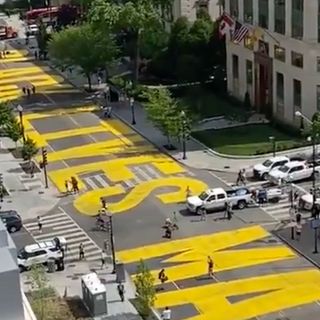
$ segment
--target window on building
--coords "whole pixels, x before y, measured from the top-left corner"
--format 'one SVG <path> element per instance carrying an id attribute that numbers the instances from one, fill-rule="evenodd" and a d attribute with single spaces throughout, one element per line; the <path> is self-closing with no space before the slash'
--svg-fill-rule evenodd
<path id="1" fill-rule="evenodd" d="M 304 30 L 303 26 L 304 18 L 303 20 L 304 10 L 304 0 L 292 0 L 292 14 L 291 21 L 292 33 L 292 37 L 298 39 L 302 39 Z"/>
<path id="2" fill-rule="evenodd" d="M 279 102 L 283 104 L 284 100 L 284 75 L 282 73 L 278 73 L 277 71 L 276 76 L 276 86 L 277 102 Z"/>
<path id="3" fill-rule="evenodd" d="M 269 13 L 268 0 L 259 0 L 258 4 L 259 8 L 259 26 L 267 29 L 269 24 Z"/>
<path id="4" fill-rule="evenodd" d="M 299 108 L 301 108 L 302 99 L 301 92 L 302 90 L 301 85 L 301 81 L 294 79 L 293 82 L 293 99 L 294 107 Z"/>
<path id="5" fill-rule="evenodd" d="M 253 22 L 253 0 L 244 0 L 243 5 L 243 10 L 244 10 L 243 14 L 244 18 L 244 22 L 247 23 L 252 24 Z"/>
<path id="6" fill-rule="evenodd" d="M 320 56 L 317 56 L 316 65 L 317 68 L 317 72 L 320 72 Z"/>
<path id="7" fill-rule="evenodd" d="M 316 96 L 317 102 L 316 100 L 317 104 L 317 110 L 319 113 L 320 109 L 320 85 L 317 85 L 316 90 Z"/>
<path id="8" fill-rule="evenodd" d="M 236 17 L 238 17 L 239 11 L 239 6 L 238 1 L 240 0 L 230 0 L 230 12 L 231 16 Z"/>
<path id="9" fill-rule="evenodd" d="M 209 0 L 198 0 L 196 4 L 196 13 L 198 19 L 202 13 L 205 12 L 209 12 Z"/>
<path id="10" fill-rule="evenodd" d="M 285 62 L 286 58 L 286 52 L 285 48 L 275 45 L 274 48 L 274 58 L 280 61 Z"/>
<path id="11" fill-rule="evenodd" d="M 275 18 L 274 25 L 274 31 L 281 34 L 285 34 L 286 19 L 285 0 L 274 0 L 274 20 Z"/>
<path id="12" fill-rule="evenodd" d="M 291 61 L 292 65 L 300 68 L 303 68 L 303 55 L 294 51 L 292 51 L 291 54 Z"/>
<path id="13" fill-rule="evenodd" d="M 239 79 L 239 59 L 237 55 L 232 55 L 232 74 L 234 79 Z"/>
<path id="14" fill-rule="evenodd" d="M 320 44 L 320 0 L 318 0 L 318 41 Z"/>
<path id="15" fill-rule="evenodd" d="M 253 65 L 252 61 L 248 60 L 246 60 L 246 77 L 247 85 L 252 85 L 253 81 Z"/>

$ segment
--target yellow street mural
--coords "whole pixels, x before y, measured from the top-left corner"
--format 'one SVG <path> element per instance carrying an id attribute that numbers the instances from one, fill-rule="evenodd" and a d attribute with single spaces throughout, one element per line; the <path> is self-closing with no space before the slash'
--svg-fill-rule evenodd
<path id="1" fill-rule="evenodd" d="M 36 87 L 36 92 L 39 92 L 47 94 L 54 93 L 77 92 L 80 91 L 69 84 L 65 83 L 63 78 L 59 76 L 54 76 L 49 74 L 51 68 L 46 67 L 29 66 L 31 64 L 21 67 L 4 69 L 0 69 L 0 102 L 18 99 L 22 94 L 22 86 L 33 85 Z M 10 63 L 14 66 L 14 62 L 27 62 L 33 59 L 27 56 L 27 51 L 23 50 L 19 51 L 15 50 L 10 50 L 10 53 L 0 60 L 0 62 Z"/>
<path id="2" fill-rule="evenodd" d="M 282 273 L 244 278 L 229 281 L 215 282 L 199 286 L 179 289 L 172 291 L 161 291 L 157 294 L 156 307 L 161 308 L 168 306 L 172 307 L 192 303 L 200 314 L 196 316 L 187 318 L 191 320 L 244 320 L 289 308 L 298 306 L 316 301 L 320 298 L 320 272 L 313 268 L 304 269 Z M 246 228 L 162 243 L 118 252 L 116 257 L 126 264 L 138 263 L 141 258 L 147 262 L 164 257 L 158 265 L 158 269 L 152 270 L 156 280 L 159 271 L 164 267 L 170 283 L 188 279 L 198 279 L 201 283 L 201 277 L 207 274 L 207 256 L 209 255 L 213 258 L 215 267 L 214 271 L 219 278 L 219 272 L 265 264 L 278 261 L 289 261 L 298 257 L 287 247 L 282 245 L 274 245 L 244 249 L 232 249 L 232 247 L 250 243 L 270 236 L 271 235 L 258 225 Z M 253 294 L 249 297 L 244 297 L 237 302 L 228 301 L 229 297 L 245 295 Z"/>
<path id="3" fill-rule="evenodd" d="M 123 213 L 135 208 L 147 198 L 152 196 L 165 204 L 176 203 L 185 201 L 187 185 L 194 194 L 202 192 L 208 186 L 203 182 L 188 176 L 188 172 L 184 168 L 171 158 L 161 153 L 134 131 L 118 120 L 99 121 L 98 125 L 41 134 L 32 125 L 32 120 L 50 119 L 54 117 L 63 115 L 68 116 L 68 111 L 59 110 L 49 113 L 32 113 L 24 116 L 24 126 L 26 135 L 34 140 L 39 147 L 48 147 L 48 163 L 61 162 L 66 163 L 67 160 L 84 159 L 84 164 L 71 166 L 66 165 L 61 169 L 48 171 L 50 179 L 61 192 L 65 192 L 65 180 L 73 176 L 79 181 L 79 188 L 82 193 L 74 200 L 74 205 L 79 212 L 88 215 L 96 215 L 101 206 L 100 201 L 101 196 L 105 198 L 112 213 Z M 53 150 L 50 146 L 50 142 L 72 137 L 83 136 L 89 136 L 95 133 L 104 133 L 112 134 L 113 138 L 102 141 L 94 141 L 90 143 L 58 150 Z M 143 181 L 127 190 L 120 184 L 124 181 L 135 179 L 135 174 L 131 168 L 146 164 L 150 165 L 162 176 L 147 181 Z M 88 190 L 86 185 L 81 176 L 96 172 L 101 171 L 111 184 L 107 187 Z M 91 162 L 89 157 L 108 156 L 113 158 L 104 160 Z M 123 196 L 116 202 L 108 201 L 108 197 Z M 86 112 L 86 108 L 80 108 L 77 113 Z M 36 159 L 41 162 L 41 154 Z"/>

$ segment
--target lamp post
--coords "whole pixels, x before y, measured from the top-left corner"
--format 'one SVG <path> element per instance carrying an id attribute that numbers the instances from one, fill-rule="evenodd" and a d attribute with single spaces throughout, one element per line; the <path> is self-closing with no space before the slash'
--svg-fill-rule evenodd
<path id="1" fill-rule="evenodd" d="M 17 110 L 19 113 L 20 125 L 21 134 L 22 136 L 24 144 L 26 140 L 25 138 L 25 135 L 23 121 L 23 108 L 20 104 L 17 106 Z"/>
<path id="2" fill-rule="evenodd" d="M 185 133 L 186 127 L 186 115 L 184 111 L 182 110 L 180 114 L 181 118 L 181 122 L 182 136 L 182 141 L 183 159 L 184 161 L 187 157 L 186 156 L 186 131 Z"/>
<path id="3" fill-rule="evenodd" d="M 112 273 L 115 274 L 116 272 L 116 265 L 115 248 L 114 240 L 113 227 L 113 220 L 112 213 L 108 211 L 107 215 L 109 219 L 108 223 L 109 223 L 110 241 L 112 254 L 112 258 L 113 268 Z"/>
<path id="4" fill-rule="evenodd" d="M 134 99 L 132 96 L 130 99 L 130 103 L 132 118 L 132 125 L 135 125 L 136 124 L 135 113 Z"/>
<path id="5" fill-rule="evenodd" d="M 273 157 L 277 156 L 276 155 L 276 141 L 274 136 L 270 136 L 269 139 L 270 143 L 271 141 L 272 147 Z"/>
<path id="6" fill-rule="evenodd" d="M 313 199 L 313 203 L 312 207 L 314 223 L 313 223 L 315 227 L 314 228 L 314 253 L 318 253 L 318 238 L 317 240 L 318 234 L 318 229 L 317 224 L 318 224 L 316 220 L 319 220 L 319 218 L 315 213 L 316 207 L 315 209 L 316 203 L 316 172 L 315 168 L 316 164 L 316 136 L 314 132 L 312 132 L 312 136 L 308 139 L 312 141 L 312 156 L 313 168 L 312 179 Z M 308 123 L 313 126 L 313 121 L 311 120 L 299 111 L 296 111 L 295 114 L 296 117 L 299 117 L 303 119 Z"/>

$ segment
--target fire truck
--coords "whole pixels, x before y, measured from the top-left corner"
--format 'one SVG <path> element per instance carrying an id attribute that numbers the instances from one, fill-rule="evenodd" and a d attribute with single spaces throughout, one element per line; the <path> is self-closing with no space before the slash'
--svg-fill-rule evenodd
<path id="1" fill-rule="evenodd" d="M 15 38 L 19 35 L 18 34 L 16 30 L 12 27 L 8 25 L 6 21 L 2 19 L 0 19 L 0 40 Z"/>

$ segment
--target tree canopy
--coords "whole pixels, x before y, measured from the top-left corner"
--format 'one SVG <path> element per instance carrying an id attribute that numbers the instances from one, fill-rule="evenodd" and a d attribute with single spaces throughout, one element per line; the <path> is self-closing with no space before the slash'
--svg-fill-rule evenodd
<path id="1" fill-rule="evenodd" d="M 59 65 L 63 67 L 69 67 L 78 66 L 81 70 L 88 80 L 89 89 L 91 89 L 91 75 L 100 68 L 104 68 L 114 62 L 118 54 L 118 49 L 111 33 L 103 32 L 93 28 L 91 24 L 86 24 L 78 26 L 71 26 L 53 35 L 52 39 L 49 44 L 49 51 L 50 55 L 55 61 Z"/>
<path id="2" fill-rule="evenodd" d="M 112 2 L 108 2 L 104 0 L 94 0 L 90 12 L 90 20 L 98 29 L 111 30 L 115 32 L 125 32 L 130 40 L 133 44 L 134 76 L 135 83 L 138 81 L 139 73 L 140 53 L 141 45 L 141 39 L 144 33 L 149 33 L 158 28 L 162 28 L 163 26 L 161 17 L 157 8 L 151 0 L 137 0 L 119 3 Z"/>

